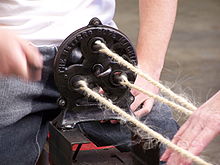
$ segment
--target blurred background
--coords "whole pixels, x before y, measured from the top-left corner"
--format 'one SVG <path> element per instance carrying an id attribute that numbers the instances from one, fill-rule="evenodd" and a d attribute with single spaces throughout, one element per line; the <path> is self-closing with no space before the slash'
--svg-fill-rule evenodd
<path id="1" fill-rule="evenodd" d="M 161 78 L 162 82 L 167 85 L 179 94 L 182 94 L 189 98 L 192 102 L 198 106 L 202 104 L 220 89 L 220 0 L 179 0 L 177 15 L 174 30 L 167 53 L 164 67 Z M 135 46 L 136 44 L 139 24 L 138 13 L 138 0 L 118 0 L 117 4 L 115 20 L 120 30 L 126 34 Z M 218 159 L 220 156 L 220 136 L 218 136 L 206 149 L 202 154 L 203 158 L 215 164 L 220 164 L 220 160 Z M 180 124 L 184 121 L 179 119 Z"/>

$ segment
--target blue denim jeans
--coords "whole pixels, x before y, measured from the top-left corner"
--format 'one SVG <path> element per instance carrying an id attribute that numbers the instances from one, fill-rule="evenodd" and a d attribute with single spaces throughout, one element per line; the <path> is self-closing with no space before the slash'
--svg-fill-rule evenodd
<path id="1" fill-rule="evenodd" d="M 56 103 L 57 98 L 59 97 L 59 93 L 56 88 L 54 83 L 52 66 L 54 57 L 56 53 L 56 47 L 44 47 L 39 50 L 43 54 L 44 60 L 44 65 L 42 73 L 42 80 L 38 82 L 27 82 L 14 77 L 0 77 L 0 154 L 0 165 L 34 165 L 37 161 L 44 145 L 48 132 L 48 122 L 58 115 L 60 111 Z M 144 119 L 146 123 L 154 128 L 159 132 L 170 138 L 174 135 L 177 130 L 177 125 L 173 119 L 169 107 L 163 108 L 164 105 L 160 105 L 156 110 L 151 112 L 152 115 L 150 115 Z M 83 131 L 89 135 L 94 136 L 99 131 L 96 126 L 86 124 L 81 126 Z M 129 140 L 126 135 L 125 138 L 113 140 L 114 141 L 123 141 Z M 104 137 L 97 139 L 99 142 L 109 140 L 109 138 L 105 139 Z M 101 133 L 105 136 L 108 136 L 108 133 Z"/>
<path id="2" fill-rule="evenodd" d="M 44 65 L 42 73 L 42 80 L 38 82 L 27 82 L 14 77 L 0 77 L 0 146 L 0 165 L 34 165 L 38 159 L 46 139 L 48 131 L 48 121 L 58 114 L 59 112 L 58 106 L 56 105 L 56 101 L 59 96 L 59 94 L 56 89 L 53 80 L 52 66 L 53 64 L 53 58 L 56 52 L 56 48 L 45 47 L 39 49 L 44 56 Z"/>
<path id="3" fill-rule="evenodd" d="M 111 124 L 110 122 L 103 123 L 97 122 L 89 122 L 87 123 L 81 123 L 80 122 L 79 127 L 84 134 L 85 134 L 98 146 L 105 146 L 112 145 L 116 146 L 119 150 L 124 151 L 129 151 L 131 146 L 134 144 L 138 143 L 138 141 L 131 141 L 131 132 L 130 130 L 132 129 L 133 134 L 137 134 L 141 136 L 141 138 L 142 138 L 148 141 L 152 138 L 147 135 L 143 133 L 141 133 L 141 130 L 135 127 L 129 128 L 130 127 L 126 125 L 122 125 L 119 123 L 115 124 Z M 163 135 L 165 138 L 170 139 L 174 136 L 177 131 L 179 127 L 176 122 L 173 118 L 172 115 L 171 110 L 167 105 L 159 103 L 160 102 L 155 102 L 155 103 L 150 113 L 140 119 L 140 120 L 152 129 L 157 132 Z M 160 155 L 164 152 L 165 148 L 165 146 L 161 144 L 160 145 Z M 150 145 L 148 146 L 150 150 Z"/>

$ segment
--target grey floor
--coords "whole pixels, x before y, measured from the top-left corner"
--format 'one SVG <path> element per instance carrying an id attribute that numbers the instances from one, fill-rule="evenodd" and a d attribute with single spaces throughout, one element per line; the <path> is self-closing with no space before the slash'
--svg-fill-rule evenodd
<path id="1" fill-rule="evenodd" d="M 185 0 L 183 1 L 179 1 L 178 7 L 178 11 L 174 30 L 167 54 L 161 80 L 167 85 L 177 92 L 185 95 L 198 106 L 204 102 L 220 89 L 220 15 L 220 0 Z M 115 20 L 117 23 L 120 30 L 127 34 L 134 44 L 136 43 L 138 28 L 138 0 L 118 0 Z M 220 156 L 220 136 L 218 136 L 206 149 L 202 155 L 202 157 L 214 164 L 220 164 L 220 160 L 218 159 Z"/>

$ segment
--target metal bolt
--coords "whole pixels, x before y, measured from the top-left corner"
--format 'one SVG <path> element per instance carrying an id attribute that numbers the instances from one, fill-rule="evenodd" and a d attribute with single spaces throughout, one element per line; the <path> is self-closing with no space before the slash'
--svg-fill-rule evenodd
<path id="1" fill-rule="evenodd" d="M 58 102 L 58 104 L 62 107 L 64 107 L 66 103 L 64 99 L 60 99 Z"/>
<path id="2" fill-rule="evenodd" d="M 92 69 L 92 71 L 93 71 L 95 76 L 98 76 L 102 71 L 103 73 L 104 67 L 100 64 L 95 64 Z"/>

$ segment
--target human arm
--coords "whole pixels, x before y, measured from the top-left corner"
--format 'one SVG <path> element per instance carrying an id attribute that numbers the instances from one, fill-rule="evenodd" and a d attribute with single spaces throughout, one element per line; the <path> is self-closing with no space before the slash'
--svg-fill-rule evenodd
<path id="1" fill-rule="evenodd" d="M 42 60 L 42 59 L 41 55 L 37 49 L 26 41 L 25 41 L 18 37 L 16 33 L 14 32 L 0 27 L 0 37 L 1 35 L 0 42 L 0 75 L 7 76 L 17 76 L 26 80 L 39 80 L 41 76 Z"/>
<path id="2" fill-rule="evenodd" d="M 187 150 L 195 155 L 199 155 L 208 144 L 219 134 L 220 134 L 220 91 L 219 91 L 205 103 L 195 111 L 189 119 L 185 122 L 177 133 L 174 137 L 172 141 L 179 146 Z M 169 149 L 162 155 L 161 160 L 166 161 L 167 161 L 167 165 L 177 165 L 175 164 L 187 165 L 191 164 L 191 161 L 184 158 L 178 154 Z"/>
<path id="3" fill-rule="evenodd" d="M 138 67 L 150 76 L 159 82 L 160 75 L 163 67 L 164 61 L 165 56 L 170 38 L 173 28 L 176 14 L 177 0 L 139 0 L 140 20 L 140 27 L 138 36 L 137 49 Z M 132 90 L 132 94 L 135 96 L 135 100 L 131 106 L 131 110 L 134 111 L 137 117 L 140 117 L 149 113 L 153 105 L 153 99 L 150 99 L 145 95 L 135 90 Z M 135 82 L 135 84 L 144 88 L 154 93 L 158 93 L 158 89 L 142 78 L 138 76 Z M 141 104 L 144 104 L 140 110 L 136 111 Z"/>

